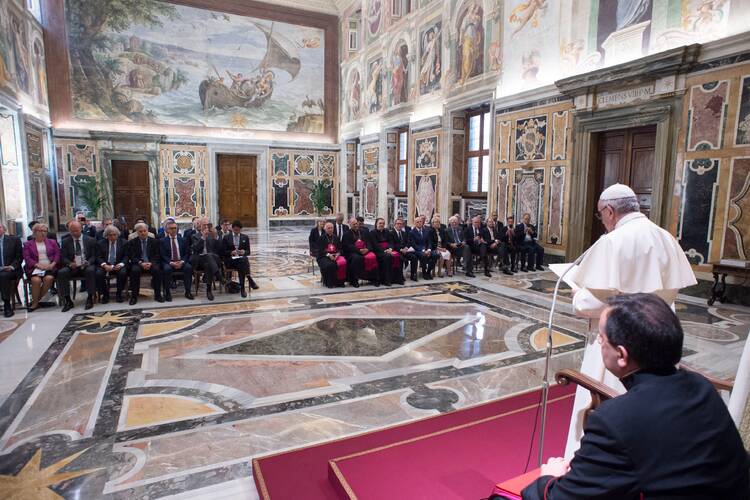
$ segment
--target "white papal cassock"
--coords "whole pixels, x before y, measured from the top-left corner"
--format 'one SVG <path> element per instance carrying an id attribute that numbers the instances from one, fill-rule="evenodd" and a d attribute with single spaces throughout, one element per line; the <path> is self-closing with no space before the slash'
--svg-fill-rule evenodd
<path id="1" fill-rule="evenodd" d="M 590 318 L 590 325 L 581 372 L 621 392 L 626 391 L 617 378 L 605 369 L 601 356 L 600 344 L 596 341 L 599 315 L 606 306 L 604 302 L 611 296 L 630 293 L 655 293 L 672 306 L 680 288 L 697 284 L 696 278 L 682 249 L 672 235 L 652 222 L 643 213 L 635 212 L 623 216 L 612 231 L 602 236 L 589 250 L 579 265 L 570 270 L 565 280 L 575 291 L 573 305 L 578 315 Z M 590 404 L 591 400 L 589 391 L 578 387 L 576 395 L 566 448 L 565 457 L 570 458 L 579 447 L 582 433 L 584 411 Z"/>

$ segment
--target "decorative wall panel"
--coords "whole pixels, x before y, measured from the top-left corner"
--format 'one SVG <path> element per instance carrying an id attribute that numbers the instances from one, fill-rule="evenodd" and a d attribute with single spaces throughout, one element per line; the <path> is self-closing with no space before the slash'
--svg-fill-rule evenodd
<path id="1" fill-rule="evenodd" d="M 511 159 L 511 138 L 512 126 L 510 121 L 502 121 L 497 123 L 496 133 L 496 137 L 498 152 L 497 159 L 498 163 L 508 163 Z"/>
<path id="2" fill-rule="evenodd" d="M 347 175 L 346 179 L 347 189 L 347 193 L 353 193 L 356 191 L 356 187 L 357 149 L 358 145 L 353 142 L 348 142 L 346 145 L 346 162 L 347 160 L 346 169 Z"/>
<path id="3" fill-rule="evenodd" d="M 709 82 L 691 87 L 689 99 L 687 151 L 718 149 L 722 148 L 721 139 L 722 141 L 728 99 L 729 81 L 719 81 Z"/>
<path id="4" fill-rule="evenodd" d="M 544 168 L 537 168 L 532 170 L 514 169 L 513 192 L 513 213 L 516 221 L 521 221 L 523 214 L 529 213 L 531 217 L 531 223 L 537 226 L 537 234 L 538 239 L 543 241 L 544 230 L 543 226 L 542 211 L 544 204 L 543 198 L 544 192 Z"/>
<path id="5" fill-rule="evenodd" d="M 730 180 L 727 204 L 727 215 L 722 254 L 722 258 L 746 260 L 750 260 L 750 157 L 733 158 L 730 171 Z"/>
<path id="6" fill-rule="evenodd" d="M 548 219 L 549 227 L 548 231 L 547 242 L 552 244 L 559 245 L 563 244 L 563 222 L 565 191 L 565 166 L 555 166 L 550 168 L 550 184 L 548 206 Z"/>
<path id="7" fill-rule="evenodd" d="M 515 161 L 544 160 L 546 156 L 547 132 L 547 115 L 542 115 L 516 121 L 516 127 L 515 144 L 516 146 Z"/>
<path id="8" fill-rule="evenodd" d="M 487 201 L 483 200 L 467 199 L 464 203 L 464 212 L 463 217 L 465 221 L 469 221 L 475 216 L 480 216 L 485 217 L 487 213 Z"/>
<path id="9" fill-rule="evenodd" d="M 373 221 L 378 215 L 379 181 L 379 156 L 380 150 L 379 145 L 377 143 L 363 146 L 363 198 L 362 215 L 369 221 Z"/>
<path id="10" fill-rule="evenodd" d="M 682 178 L 682 202 L 678 225 L 678 239 L 690 262 L 695 265 L 704 264 L 708 262 L 713 239 L 713 223 L 715 211 L 716 196 L 719 184 L 720 160 L 716 159 L 697 159 L 685 161 Z"/>
<path id="11" fill-rule="evenodd" d="M 80 211 L 86 213 L 89 218 L 95 219 L 100 215 L 91 213 L 81 187 L 93 182 L 101 182 L 106 185 L 108 181 L 108 176 L 101 172 L 97 146 L 94 141 L 74 140 L 56 140 L 55 145 L 55 154 L 57 165 L 58 208 L 59 224 L 64 224 Z"/>
<path id="12" fill-rule="evenodd" d="M 396 145 L 388 144 L 387 149 L 387 194 L 393 194 L 397 188 L 397 176 L 398 172 L 397 165 L 398 165 L 397 158 L 397 150 Z"/>
<path id="13" fill-rule="evenodd" d="M 735 134 L 735 146 L 750 146 L 750 75 L 741 78 L 741 82 L 738 105 L 737 106 L 737 124 Z"/>
<path id="14" fill-rule="evenodd" d="M 27 125 L 26 130 L 26 140 L 29 180 L 30 184 L 31 206 L 32 211 L 31 218 L 39 220 L 44 218 L 49 206 L 47 198 L 47 184 L 48 178 L 45 165 L 44 138 L 41 131 Z"/>
<path id="15" fill-rule="evenodd" d="M 452 136 L 452 151 L 451 174 L 451 195 L 461 195 L 463 191 L 464 177 L 465 165 L 464 167 L 465 151 L 465 134 L 454 134 Z"/>
<path id="16" fill-rule="evenodd" d="M 564 111 L 560 112 L 552 112 L 552 119 L 553 128 L 552 135 L 552 149 L 551 160 L 562 160 L 566 159 L 568 130 L 568 111 Z"/>
<path id="17" fill-rule="evenodd" d="M 430 130 L 411 134 L 410 165 L 410 174 L 411 178 L 409 188 L 409 221 L 413 220 L 415 216 L 426 215 L 429 221 L 438 208 L 440 168 L 440 130 Z"/>
<path id="18" fill-rule="evenodd" d="M 317 186 L 320 186 L 324 202 L 324 207 L 320 215 L 331 215 L 336 209 L 336 180 L 338 176 L 338 152 L 333 151 L 297 150 L 270 150 L 269 159 L 269 214 L 270 219 L 285 218 L 309 218 L 317 216 L 313 194 Z"/>
<path id="19" fill-rule="evenodd" d="M 506 223 L 507 216 L 509 215 L 507 210 L 509 198 L 509 190 L 510 186 L 509 179 L 509 168 L 502 168 L 497 170 L 496 197 L 496 213 L 499 221 Z"/>
<path id="20" fill-rule="evenodd" d="M 158 200 L 160 220 L 170 217 L 174 217 L 180 222 L 188 222 L 195 216 L 203 217 L 208 215 L 213 188 L 210 184 L 208 169 L 207 148 L 202 145 L 176 144 L 162 144 L 159 149 L 159 184 Z"/>

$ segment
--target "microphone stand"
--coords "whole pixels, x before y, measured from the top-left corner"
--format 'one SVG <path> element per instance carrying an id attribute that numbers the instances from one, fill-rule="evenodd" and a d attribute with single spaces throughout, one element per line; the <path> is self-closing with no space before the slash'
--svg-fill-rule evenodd
<path id="1" fill-rule="evenodd" d="M 544 372 L 542 390 L 542 409 L 540 439 L 539 438 L 538 465 L 540 468 L 543 463 L 543 451 L 547 413 L 547 409 L 549 394 L 549 368 L 551 360 L 553 343 L 552 328 L 553 317 L 556 305 L 559 288 L 561 282 L 571 269 L 578 266 L 588 252 L 588 250 L 583 253 L 559 276 L 554 289 L 552 303 L 548 320 L 547 331 L 547 337 Z"/>

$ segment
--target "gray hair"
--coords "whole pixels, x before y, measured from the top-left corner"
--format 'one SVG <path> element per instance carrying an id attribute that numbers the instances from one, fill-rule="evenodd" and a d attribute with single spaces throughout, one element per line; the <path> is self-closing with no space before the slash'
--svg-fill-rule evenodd
<path id="1" fill-rule="evenodd" d="M 621 215 L 640 211 L 640 206 L 636 197 L 626 197 L 624 198 L 617 198 L 612 200 L 608 200 L 606 203 L 611 206 L 616 215 Z"/>
<path id="2" fill-rule="evenodd" d="M 136 224 L 135 223 L 134 230 L 137 231 L 142 228 L 146 229 L 148 232 L 148 228 L 147 224 L 141 222 Z"/>
<path id="3" fill-rule="evenodd" d="M 121 235 L 120 231 L 116 226 L 112 225 L 108 225 L 104 230 L 102 235 L 106 238 L 107 237 L 111 234 L 116 234 L 118 238 Z"/>
<path id="4" fill-rule="evenodd" d="M 40 223 L 35 224 L 32 230 L 32 233 L 34 233 L 43 229 L 49 231 L 48 225 L 44 223 L 40 222 Z"/>

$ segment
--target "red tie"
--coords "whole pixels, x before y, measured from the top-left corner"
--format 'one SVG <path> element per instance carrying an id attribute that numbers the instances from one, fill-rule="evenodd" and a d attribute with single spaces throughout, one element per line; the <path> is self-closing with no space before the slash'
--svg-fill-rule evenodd
<path id="1" fill-rule="evenodd" d="M 177 261 L 179 260 L 178 255 L 178 249 L 176 243 L 176 238 L 172 237 L 174 238 L 171 238 L 172 242 L 171 244 L 172 256 L 172 261 Z"/>

